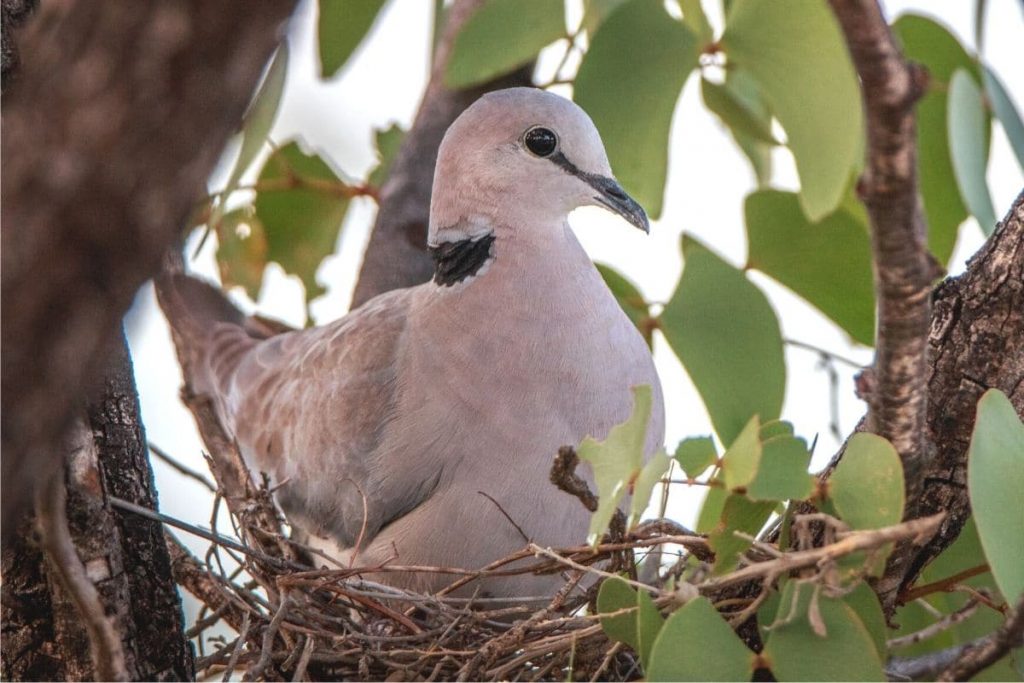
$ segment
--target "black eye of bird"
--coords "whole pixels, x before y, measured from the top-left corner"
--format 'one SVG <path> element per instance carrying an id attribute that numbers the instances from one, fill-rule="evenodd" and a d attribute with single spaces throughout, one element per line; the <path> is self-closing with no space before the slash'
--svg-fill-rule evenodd
<path id="1" fill-rule="evenodd" d="M 537 156 L 544 157 L 550 156 L 557 149 L 558 139 L 554 132 L 547 128 L 538 126 L 527 131 L 524 136 L 524 142 L 528 150 Z"/>

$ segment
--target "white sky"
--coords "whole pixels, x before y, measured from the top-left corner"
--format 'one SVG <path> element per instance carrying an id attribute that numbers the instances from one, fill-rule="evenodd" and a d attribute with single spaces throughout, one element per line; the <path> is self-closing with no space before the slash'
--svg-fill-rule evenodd
<path id="1" fill-rule="evenodd" d="M 278 142 L 300 133 L 350 177 L 361 177 L 376 163 L 372 132 L 396 121 L 405 129 L 410 125 L 427 77 L 432 1 L 390 0 L 371 34 L 338 78 L 325 83 L 316 79 L 314 3 L 305 0 L 291 28 L 292 56 L 285 94 L 272 136 Z M 647 237 L 599 209 L 580 209 L 570 218 L 578 236 L 594 260 L 610 264 L 636 282 L 650 301 L 668 301 L 680 275 L 679 234 L 691 232 L 737 266 L 745 262 L 746 249 L 742 212 L 743 198 L 756 187 L 749 165 L 718 120 L 702 106 L 696 77 L 691 77 L 677 106 L 671 140 L 671 159 L 664 213 Z M 177 399 L 181 379 L 166 326 L 147 285 L 126 320 L 148 439 L 182 461 L 205 473 L 201 444 L 190 415 Z M 839 445 L 829 433 L 828 380 L 814 353 L 788 347 L 786 354 L 788 382 L 783 414 L 808 441 L 820 435 L 813 467 L 824 464 Z M 357 199 L 344 225 L 337 254 L 325 262 L 318 273 L 329 292 L 312 304 L 313 318 L 322 323 L 345 314 L 376 207 L 370 200 Z M 792 293 L 755 272 L 751 277 L 766 291 L 780 318 L 784 336 L 825 348 L 865 364 L 871 361 L 871 351 L 851 343 L 841 330 Z M 1024 69 L 1020 68 L 1020 42 L 1024 27 L 1019 0 L 989 0 L 983 56 L 1002 79 L 1019 109 L 1024 95 Z M 683 436 L 712 433 L 709 419 L 692 384 L 662 340 L 656 340 L 655 359 L 665 391 L 668 416 L 667 445 L 670 453 Z M 168 515 L 209 527 L 211 497 L 198 485 L 154 459 L 161 509 Z M 883 2 L 890 18 L 911 9 L 933 15 L 953 30 L 970 52 L 974 48 L 973 1 L 963 0 L 890 0 Z M 1024 185 L 1024 179 L 999 125 L 995 125 L 988 179 L 999 218 Z M 301 287 L 273 264 L 269 269 L 259 303 L 260 312 L 298 325 L 303 321 Z M 840 428 L 846 435 L 865 410 L 853 395 L 852 370 L 839 364 Z M 674 491 L 669 514 L 691 525 L 704 493 L 699 489 Z M 983 241 L 974 219 L 963 226 L 952 269 L 956 273 Z M 776 154 L 775 186 L 795 190 L 798 184 L 790 155 L 783 149 Z M 558 45 L 542 54 L 538 80 L 548 79 L 564 48 Z M 211 244 L 192 267 L 212 278 L 216 272 Z M 719 1 L 703 0 L 713 24 L 720 26 Z M 580 21 L 576 6 L 568 18 L 571 27 Z M 197 551 L 206 544 L 181 534 Z"/>

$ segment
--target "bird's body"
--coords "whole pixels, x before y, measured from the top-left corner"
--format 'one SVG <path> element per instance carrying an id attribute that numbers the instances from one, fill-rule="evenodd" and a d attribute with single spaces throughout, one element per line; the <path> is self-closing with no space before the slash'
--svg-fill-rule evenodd
<path id="1" fill-rule="evenodd" d="M 161 293 L 193 391 L 213 396 L 221 420 L 236 439 L 250 468 L 268 473 L 289 520 L 343 562 L 366 567 L 393 564 L 477 569 L 532 542 L 553 547 L 583 542 L 590 515 L 577 500 L 549 484 L 548 473 L 557 449 L 591 436 L 601 438 L 631 414 L 633 385 L 651 384 L 656 399 L 647 437 L 648 455 L 663 443 L 664 419 L 659 382 L 646 343 L 618 305 L 567 224 L 567 211 L 583 202 L 574 196 L 551 209 L 543 195 L 523 206 L 501 186 L 471 182 L 474 164 L 442 146 L 435 183 L 430 240 L 440 261 L 435 281 L 381 295 L 333 324 L 260 339 L 235 319 L 186 313 L 190 289 L 203 286 L 181 275 Z M 550 595 L 558 579 L 528 575 L 487 581 L 482 590 L 497 597 Z M 542 110 L 509 125 L 516 137 L 543 116 L 586 118 L 575 106 L 538 90 L 518 94 Z M 453 579 L 441 574 L 402 572 L 372 577 L 420 591 L 437 591 Z M 495 133 L 473 129 L 466 135 L 483 147 Z M 554 186 L 570 173 L 556 168 Z M 460 133 L 458 121 L 445 140 Z"/>

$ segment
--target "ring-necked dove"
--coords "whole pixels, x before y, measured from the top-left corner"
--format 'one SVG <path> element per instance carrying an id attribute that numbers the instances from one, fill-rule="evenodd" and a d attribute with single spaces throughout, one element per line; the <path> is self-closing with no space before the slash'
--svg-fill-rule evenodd
<path id="1" fill-rule="evenodd" d="M 599 133 L 588 116 L 571 101 L 538 89 L 516 88 L 483 95 L 452 124 L 441 144 L 434 178 L 428 244 L 437 265 L 432 282 L 384 294 L 329 325 L 261 338 L 217 289 L 187 276 L 167 274 L 157 284 L 191 390 L 213 397 L 220 420 L 237 441 L 250 469 L 268 473 L 288 519 L 342 561 L 369 568 L 384 563 L 477 569 L 524 546 L 527 539 L 548 547 L 578 544 L 584 541 L 590 516 L 579 501 L 548 483 L 549 468 L 560 445 L 575 445 L 588 435 L 601 438 L 631 414 L 633 385 L 652 385 L 654 401 L 646 442 L 648 456 L 663 442 L 664 412 L 660 386 L 648 347 L 617 303 L 568 225 L 568 213 L 583 205 L 602 205 L 646 232 L 649 224 L 643 209 L 614 181 Z M 551 595 L 560 579 L 526 575 L 486 581 L 482 590 L 496 597 Z M 388 573 L 369 577 L 427 593 L 450 583 L 451 575 Z"/>

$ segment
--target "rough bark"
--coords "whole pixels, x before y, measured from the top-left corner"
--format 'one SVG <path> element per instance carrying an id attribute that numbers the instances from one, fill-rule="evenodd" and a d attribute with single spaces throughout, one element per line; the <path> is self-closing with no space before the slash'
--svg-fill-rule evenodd
<path id="1" fill-rule="evenodd" d="M 118 640 L 123 670 L 134 680 L 181 680 L 193 677 L 192 651 L 184 635 L 181 606 L 161 525 L 134 515 L 123 515 L 111 509 L 106 497 L 115 496 L 155 510 L 157 499 L 146 448 L 130 360 L 123 338 L 114 347 L 103 381 L 91 389 L 86 420 L 80 422 L 65 450 L 69 453 L 67 472 L 55 483 L 61 488 L 66 480 L 66 528 L 70 533 L 72 562 L 79 564 L 98 595 L 99 619 L 108 619 Z M 75 594 L 55 566 L 52 551 L 48 563 L 29 520 L 25 521 L 17 538 L 3 554 L 3 678 L 10 680 L 97 679 L 90 640 Z"/>
<path id="2" fill-rule="evenodd" d="M 432 276 L 433 264 L 426 247 L 431 189 L 438 148 L 446 130 L 462 111 L 488 90 L 530 85 L 533 64 L 483 85 L 465 90 L 451 90 L 444 84 L 443 77 L 456 35 L 483 0 L 457 0 L 448 10 L 443 32 L 437 43 L 430 78 L 413 125 L 403 141 L 381 193 L 378 212 L 353 296 L 352 308 L 356 308 L 380 293 L 425 282 Z"/>
<path id="3" fill-rule="evenodd" d="M 4 541 L 9 540 L 15 515 L 23 511 L 40 475 L 51 469 L 84 388 L 102 364 L 104 351 L 138 287 L 158 269 L 161 254 L 176 238 L 231 132 L 235 129 L 294 2 L 171 0 L 160 3 L 101 3 L 73 0 L 42 6 L 19 36 L 21 70 L 3 97 L 2 256 L 2 424 Z"/>
<path id="4" fill-rule="evenodd" d="M 20 63 L 18 50 L 14 37 L 14 30 L 22 24 L 35 8 L 36 0 L 2 0 L 0 7 L 3 28 L 0 49 L 0 90 L 6 90 L 10 78 L 14 76 Z"/>
<path id="5" fill-rule="evenodd" d="M 857 188 L 870 216 L 878 320 L 873 369 L 876 386 L 868 398 L 869 406 L 868 429 L 888 439 L 900 454 L 905 470 L 908 497 L 913 498 L 920 487 L 920 471 L 925 462 L 924 435 L 927 401 L 926 370 L 930 291 L 936 272 L 926 246 L 926 229 L 917 194 L 917 164 L 915 104 L 924 92 L 925 72 L 904 59 L 876 0 L 831 0 L 831 5 L 844 34 L 862 87 L 867 133 L 866 166 Z"/>

